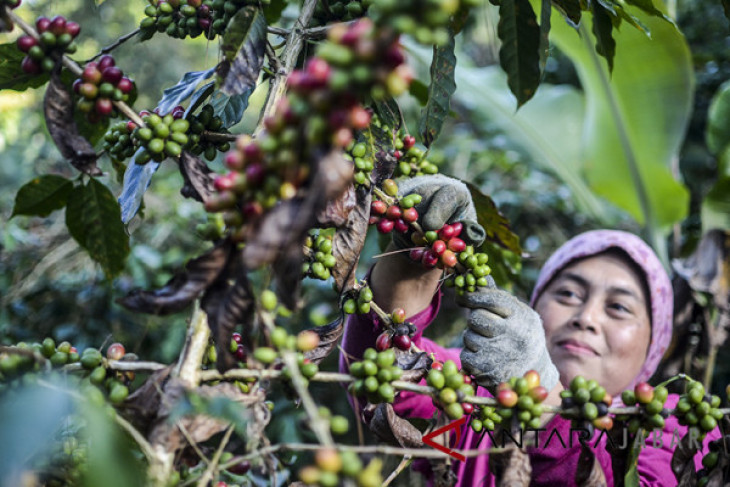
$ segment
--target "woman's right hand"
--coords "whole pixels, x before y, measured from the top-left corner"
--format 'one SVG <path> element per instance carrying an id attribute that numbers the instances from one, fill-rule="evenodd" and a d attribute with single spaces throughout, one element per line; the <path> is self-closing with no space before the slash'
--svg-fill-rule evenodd
<path id="1" fill-rule="evenodd" d="M 461 353 L 462 368 L 473 375 L 477 383 L 493 392 L 498 384 L 516 376 L 520 377 L 529 370 L 535 370 L 539 373 L 542 385 L 550 391 L 559 383 L 559 374 L 548 353 L 541 319 L 535 311 L 508 292 L 498 289 L 491 278 L 489 287 L 479 287 L 476 292 L 468 293 L 456 298 L 460 305 L 471 309 L 464 335 L 464 347 Z"/>

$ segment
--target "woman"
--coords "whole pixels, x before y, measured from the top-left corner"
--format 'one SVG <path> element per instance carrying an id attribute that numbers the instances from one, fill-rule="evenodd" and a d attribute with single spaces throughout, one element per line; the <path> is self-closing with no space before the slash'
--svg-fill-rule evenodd
<path id="1" fill-rule="evenodd" d="M 617 400 L 621 392 L 650 377 L 654 372 L 671 338 L 672 324 L 672 290 L 668 276 L 652 250 L 636 236 L 622 232 L 603 230 L 582 234 L 566 243 L 547 261 L 540 274 L 530 302 L 535 311 L 509 294 L 494 287 L 480 288 L 459 299 L 461 305 L 471 308 L 463 349 L 445 349 L 420 335 L 437 315 L 441 297 L 438 287 L 442 271 L 424 269 L 399 252 L 379 261 L 371 271 L 370 281 L 377 303 L 386 310 L 402 307 L 418 330 L 413 340 L 419 348 L 434 355 L 437 360 L 453 360 L 474 376 L 478 384 L 493 391 L 498 383 L 533 369 L 540 373 L 542 384 L 551 391 L 546 404 L 559 405 L 559 392 L 577 375 L 596 380 Z M 482 238 L 468 190 L 462 183 L 445 177 L 414 178 L 401 187 L 401 194 L 420 193 L 423 198 L 418 210 L 424 230 L 436 230 L 447 222 L 463 221 L 469 243 L 479 244 Z M 580 454 L 579 443 L 564 448 L 560 441 L 554 441 L 546 447 L 528 448 L 533 471 L 533 485 L 573 485 Z M 670 417 L 664 429 L 661 447 L 644 447 L 639 458 L 638 469 L 643 486 L 677 485 L 669 464 L 676 444 L 675 429 L 680 438 L 687 431 Z M 347 361 L 361 357 L 365 348 L 372 346 L 381 330 L 377 317 L 372 314 L 350 318 L 345 331 L 341 369 L 347 371 Z M 486 454 L 453 464 L 460 485 L 494 485 Z M 430 398 L 413 393 L 401 392 L 393 406 L 400 416 L 431 418 L 435 410 Z M 466 428 L 456 448 L 488 450 L 491 440 Z M 593 450 L 609 485 L 613 485 L 612 463 L 602 436 L 602 444 Z M 545 426 L 548 432 L 555 430 L 568 443 L 570 422 L 555 415 Z M 406 239 L 395 238 L 394 247 L 405 247 Z M 675 406 L 678 396 L 671 394 L 666 407 Z M 477 394 L 487 396 L 489 392 L 480 388 Z M 695 464 L 701 469 L 699 453 Z"/>

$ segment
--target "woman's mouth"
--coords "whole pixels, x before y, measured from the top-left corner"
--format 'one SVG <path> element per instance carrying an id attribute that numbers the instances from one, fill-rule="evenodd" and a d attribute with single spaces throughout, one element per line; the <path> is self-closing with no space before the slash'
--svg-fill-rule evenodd
<path id="1" fill-rule="evenodd" d="M 599 356 L 598 352 L 592 347 L 586 343 L 578 340 L 572 339 L 560 340 L 562 341 L 557 342 L 558 347 L 566 351 L 576 355 Z"/>

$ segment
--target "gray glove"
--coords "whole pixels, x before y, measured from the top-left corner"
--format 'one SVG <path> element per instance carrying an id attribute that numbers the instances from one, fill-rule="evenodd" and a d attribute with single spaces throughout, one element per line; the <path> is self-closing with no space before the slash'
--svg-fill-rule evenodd
<path id="1" fill-rule="evenodd" d="M 415 207 L 419 215 L 419 221 L 424 231 L 439 230 L 444 224 L 449 223 L 461 222 L 463 227 L 459 237 L 468 245 L 478 246 L 483 242 L 486 236 L 485 230 L 477 222 L 477 216 L 470 192 L 466 185 L 458 180 L 441 175 L 431 175 L 411 178 L 399 182 L 399 197 L 415 193 L 422 196 L 421 202 Z M 404 248 L 413 246 L 409 234 L 394 234 L 393 240 L 397 247 Z"/>
<path id="2" fill-rule="evenodd" d="M 458 304 L 472 309 L 463 339 L 464 345 L 461 354 L 462 367 L 474 376 L 477 383 L 493 392 L 497 385 L 514 376 L 520 377 L 529 370 L 534 369 L 539 373 L 542 385 L 549 391 L 559 382 L 559 374 L 548 353 L 543 326 L 539 315 L 527 305 L 506 291 L 499 290 L 491 279 L 489 287 L 479 288 L 477 292 L 467 293 L 457 298 Z"/>

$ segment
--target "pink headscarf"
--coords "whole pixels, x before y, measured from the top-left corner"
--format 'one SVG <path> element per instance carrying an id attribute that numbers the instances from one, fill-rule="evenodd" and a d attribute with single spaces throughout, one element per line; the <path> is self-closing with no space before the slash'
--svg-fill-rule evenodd
<path id="1" fill-rule="evenodd" d="M 670 280 L 663 266 L 653 251 L 645 242 L 635 235 L 621 231 L 607 230 L 596 230 L 587 232 L 574 237 L 559 248 L 547 261 L 541 270 L 529 303 L 533 308 L 537 299 L 554 276 L 566 266 L 577 259 L 593 256 L 612 248 L 618 248 L 624 251 L 644 272 L 651 303 L 651 320 L 652 330 L 651 341 L 646 359 L 639 373 L 629 385 L 632 389 L 636 383 L 648 380 L 654 373 L 671 340 L 673 325 L 673 293 Z"/>

